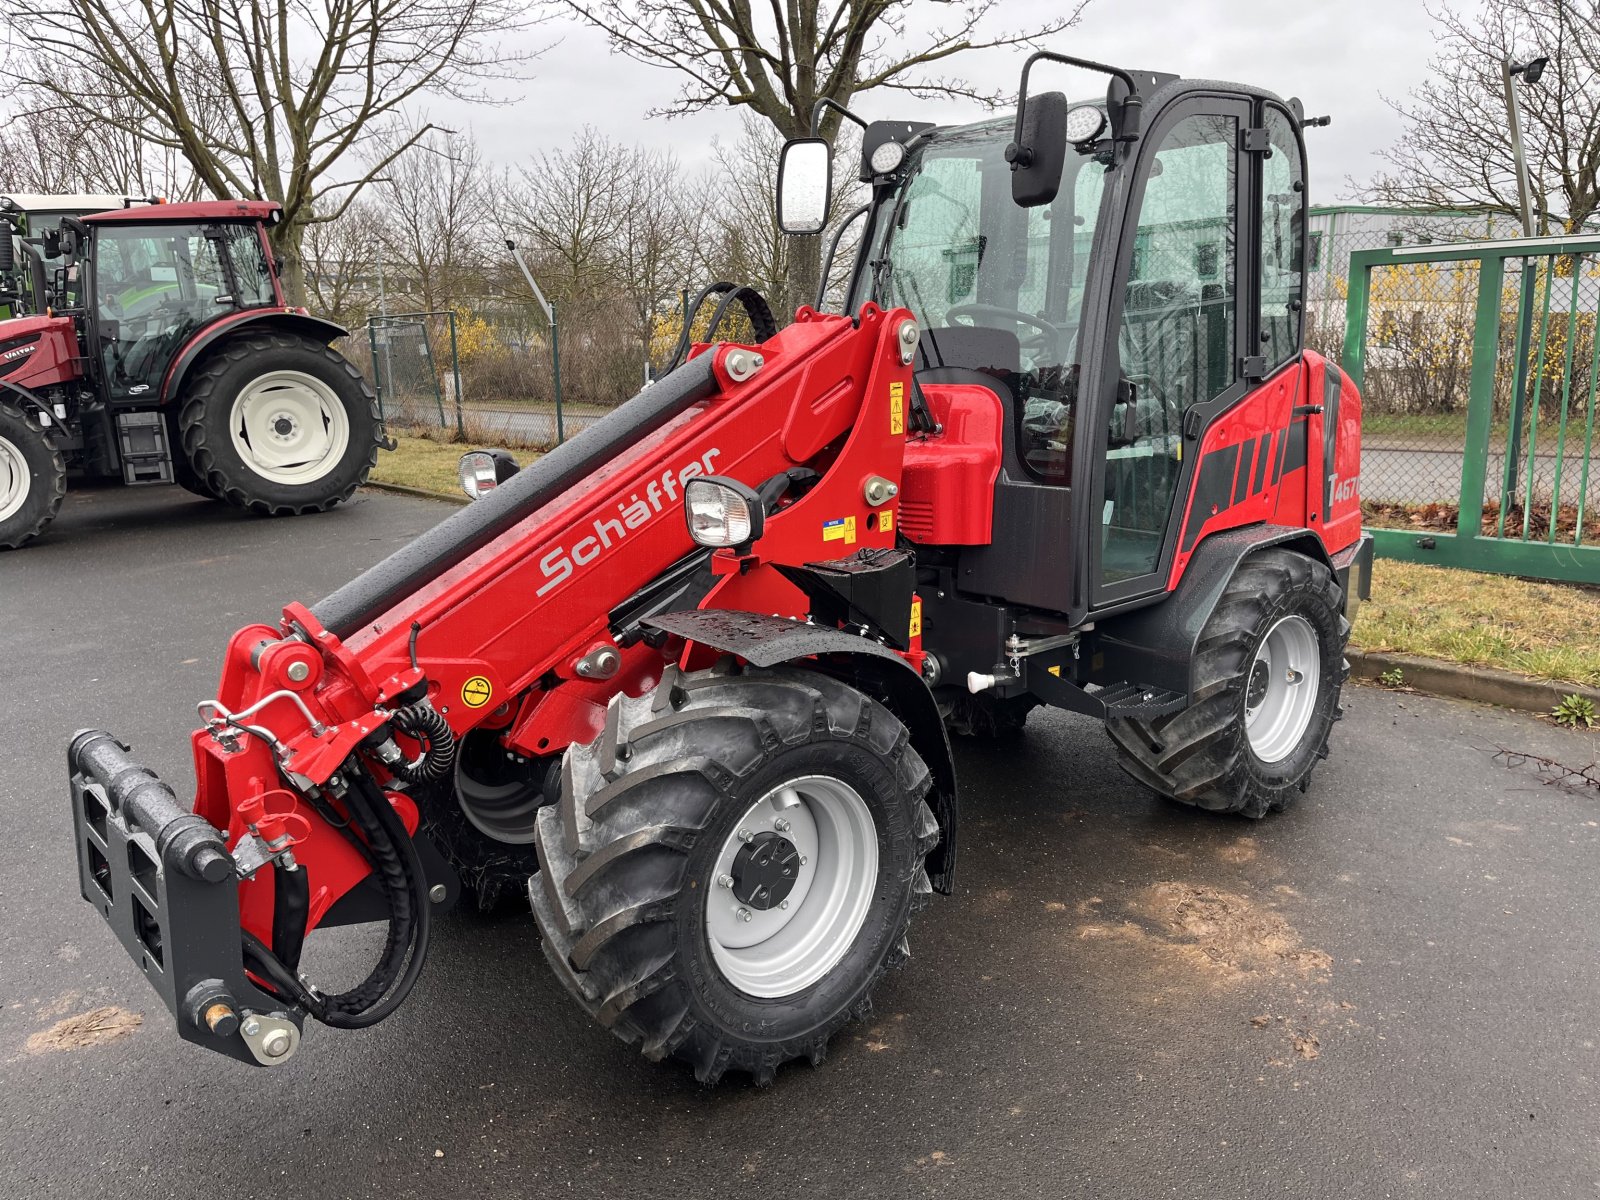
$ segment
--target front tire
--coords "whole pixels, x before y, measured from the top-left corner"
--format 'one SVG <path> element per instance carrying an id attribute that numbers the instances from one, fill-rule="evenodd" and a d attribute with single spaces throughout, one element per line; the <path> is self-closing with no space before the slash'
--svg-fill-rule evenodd
<path id="1" fill-rule="evenodd" d="M 66 472 L 64 460 L 33 415 L 8 405 L 0 404 L 0 550 L 19 549 L 37 537 L 58 513 L 66 491 Z"/>
<path id="2" fill-rule="evenodd" d="M 1132 718 L 1110 720 L 1105 724 L 1125 771 L 1160 794 L 1195 807 L 1257 819 L 1286 807 L 1308 787 L 1312 770 L 1327 754 L 1327 738 L 1339 711 L 1339 698 L 1349 667 L 1343 658 L 1351 628 L 1342 614 L 1342 591 L 1325 565 L 1297 552 L 1270 548 L 1248 556 L 1240 565 L 1201 634 L 1194 670 L 1196 692 L 1190 706 L 1174 714 L 1149 720 Z"/>
<path id="3" fill-rule="evenodd" d="M 884 707 L 844 683 L 807 669 L 672 673 L 651 697 L 614 699 L 605 731 L 595 743 L 567 751 L 560 804 L 539 812 L 536 842 L 542 869 L 528 886 L 547 958 L 584 1010 L 651 1059 L 674 1057 L 691 1064 L 700 1082 L 715 1083 L 728 1069 L 749 1072 L 759 1085 L 771 1082 L 779 1065 L 800 1057 L 818 1065 L 837 1029 L 870 1011 L 870 992 L 884 971 L 908 958 L 906 927 L 932 891 L 923 862 L 940 834 L 926 799 L 931 777 L 902 724 Z"/>
<path id="4" fill-rule="evenodd" d="M 207 491 L 231 504 L 264 515 L 281 516 L 323 511 L 350 497 L 376 464 L 381 425 L 376 397 L 359 372 L 331 347 L 308 337 L 282 331 L 241 333 L 210 354 L 188 380 L 178 419 L 183 451 L 202 495 Z"/>

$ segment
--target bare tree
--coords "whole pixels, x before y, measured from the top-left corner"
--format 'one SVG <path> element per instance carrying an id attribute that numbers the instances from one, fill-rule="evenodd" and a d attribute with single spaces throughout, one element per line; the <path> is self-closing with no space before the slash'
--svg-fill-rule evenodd
<path id="1" fill-rule="evenodd" d="M 378 262 L 384 243 L 383 215 L 378 206 L 367 198 L 348 206 L 337 220 L 316 222 L 308 226 L 302 247 L 308 298 L 318 313 L 350 328 L 366 323 L 377 290 Z"/>
<path id="2" fill-rule="evenodd" d="M 407 121 L 406 107 L 431 95 L 472 96 L 484 79 L 516 72 L 527 57 L 507 48 L 502 33 L 526 22 L 517 0 L 81 0 L 42 0 L 41 5 L 8 11 L 5 19 L 26 51 L 14 53 L 4 72 L 11 79 L 44 93 L 83 124 L 106 122 L 181 154 L 205 189 L 217 197 L 258 197 L 280 202 L 284 217 L 272 234 L 289 292 L 297 302 L 305 298 L 302 247 L 306 226 L 339 217 L 368 183 L 434 127 Z M 356 163 L 351 151 L 388 134 L 387 152 Z M 87 66 L 92 86 L 82 90 L 67 79 L 78 65 Z M 132 117 L 119 116 L 123 99 L 133 106 Z"/>
<path id="3" fill-rule="evenodd" d="M 373 202 L 381 212 L 380 230 L 386 259 L 394 269 L 393 288 L 423 311 L 437 311 L 456 305 L 478 291 L 490 236 L 498 247 L 498 236 L 492 232 L 489 182 L 478 145 L 472 137 L 450 139 L 434 134 L 394 160 L 378 183 Z M 380 141 L 374 153 L 379 162 L 390 157 L 390 144 Z"/>
<path id="4" fill-rule="evenodd" d="M 1573 232 L 1588 224 L 1600 208 L 1600 7 L 1571 0 L 1500 0 L 1466 14 L 1447 8 L 1429 10 L 1439 26 L 1427 80 L 1404 101 L 1390 103 L 1407 125 L 1401 140 L 1380 154 L 1389 166 L 1366 190 L 1382 202 L 1422 207 L 1482 208 L 1515 216 L 1519 212 L 1516 180 L 1503 96 L 1501 63 L 1508 54 L 1520 62 L 1545 54 L 1551 62 L 1538 85 L 1518 84 L 1540 233 L 1561 225 Z"/>
<path id="5" fill-rule="evenodd" d="M 1058 15 L 1019 30 L 1000 24 L 999 0 L 911 4 L 911 0 L 792 0 L 757 7 L 748 0 L 559 0 L 560 5 L 607 34 L 615 50 L 648 65 L 670 68 L 685 77 L 679 96 L 659 113 L 679 116 L 722 104 L 749 107 L 787 139 L 809 133 L 813 107 L 824 98 L 846 106 L 856 95 L 889 88 L 921 97 L 962 97 L 992 106 L 1003 101 L 1012 80 L 976 82 L 943 72 L 953 59 L 972 50 L 1033 45 L 1074 25 L 1087 0 L 1064 4 Z M 817 238 L 804 238 L 794 246 L 794 284 L 802 296 L 815 291 L 821 248 Z M 829 111 L 820 130 L 831 139 L 838 130 L 839 114 Z M 927 26 L 922 19 L 930 11 L 942 18 Z"/>
<path id="6" fill-rule="evenodd" d="M 4 185 L 14 191 L 53 194 L 90 192 L 140 196 L 160 196 L 170 200 L 193 199 L 200 191 L 198 180 L 179 154 L 152 141 L 142 132 L 137 111 L 127 98 L 110 100 L 115 120 L 84 123 L 71 109 L 54 100 L 46 90 L 36 86 L 22 89 L 8 98 L 15 115 L 0 129 L 0 161 L 6 162 Z M 95 86 L 88 71 L 72 70 L 61 83 L 79 92 Z"/>

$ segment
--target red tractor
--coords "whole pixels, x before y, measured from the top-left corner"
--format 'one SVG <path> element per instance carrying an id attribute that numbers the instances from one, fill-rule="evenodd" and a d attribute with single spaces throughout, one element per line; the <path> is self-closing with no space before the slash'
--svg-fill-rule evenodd
<path id="1" fill-rule="evenodd" d="M 1042 703 L 1102 718 L 1126 770 L 1172 801 L 1258 819 L 1304 792 L 1338 715 L 1350 616 L 1370 572 L 1357 495 L 1361 398 L 1335 367 L 1302 347 L 1306 182 L 1300 106 L 1254 89 L 1062 60 L 1112 77 L 1105 99 L 1073 107 L 1059 94 L 1025 96 L 1016 126 L 865 125 L 866 228 L 845 315 L 803 308 L 781 332 L 748 291 L 717 284 L 717 316 L 743 299 L 756 333 L 752 344 L 705 343 L 627 404 L 525 469 L 486 452 L 462 460 L 472 504 L 323 600 L 235 634 L 193 740 L 198 795 L 188 806 L 107 732 L 80 732 L 68 753 L 81 888 L 164 999 L 183 1038 L 250 1064 L 281 1065 L 297 1050 L 306 1017 L 343 1029 L 370 1025 L 396 1010 L 421 971 L 436 914 L 464 893 L 483 906 L 526 893 L 550 964 L 582 1009 L 650 1057 L 683 1059 L 708 1083 L 735 1069 L 767 1083 L 787 1060 L 821 1061 L 834 1032 L 867 1011 L 879 975 L 907 958 L 911 916 L 952 885 L 959 843 L 956 768 L 946 733 L 1000 735 Z M 331 995 L 299 973 L 308 930 L 372 919 L 389 922 L 382 958 L 359 986 Z M 823 228 L 832 152 L 818 139 L 789 145 L 779 186 L 783 224 L 801 234 Z"/>
<path id="2" fill-rule="evenodd" d="M 38 536 L 60 509 L 69 471 L 89 477 L 119 477 L 127 484 L 176 482 L 192 492 L 267 515 L 322 511 L 350 496 L 374 464 L 383 436 L 375 395 L 355 369 L 330 346 L 346 330 L 286 303 L 266 234 L 281 212 L 274 203 L 216 201 L 133 207 L 62 219 L 59 230 L 17 242 L 0 212 L 0 279 L 12 275 L 17 244 L 25 255 L 27 287 L 1 301 L 28 302 L 34 313 L 0 321 L 0 550 L 18 548 Z"/>

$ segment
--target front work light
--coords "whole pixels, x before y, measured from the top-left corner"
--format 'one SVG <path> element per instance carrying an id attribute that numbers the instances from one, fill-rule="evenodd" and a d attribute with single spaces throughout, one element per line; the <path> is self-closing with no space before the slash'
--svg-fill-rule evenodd
<path id="1" fill-rule="evenodd" d="M 468 497 L 475 500 L 484 496 L 517 473 L 520 469 L 513 456 L 503 450 L 475 450 L 462 455 L 459 461 L 458 473 L 462 489 Z"/>
<path id="2" fill-rule="evenodd" d="M 869 165 L 875 175 L 887 175 L 897 170 L 906 157 L 906 146 L 893 140 L 878 144 L 870 156 Z"/>
<path id="3" fill-rule="evenodd" d="M 757 493 L 738 481 L 722 477 L 703 477 L 689 480 L 684 487 L 685 510 L 690 537 L 700 546 L 715 548 L 742 546 L 760 537 L 764 526 L 764 505 Z"/>
<path id="4" fill-rule="evenodd" d="M 1091 103 L 1071 107 L 1066 114 L 1066 139 L 1070 144 L 1079 145 L 1098 139 L 1106 127 L 1107 119 L 1103 110 Z"/>

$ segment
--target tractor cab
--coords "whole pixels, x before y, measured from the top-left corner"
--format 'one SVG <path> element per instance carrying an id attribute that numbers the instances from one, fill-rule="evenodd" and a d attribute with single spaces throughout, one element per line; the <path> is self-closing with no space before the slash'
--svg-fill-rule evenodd
<path id="1" fill-rule="evenodd" d="M 1040 56 L 1111 76 L 1105 97 L 1070 104 L 1060 92 L 1027 96 L 1027 70 L 1017 117 L 954 128 L 863 121 L 862 180 L 872 187 L 846 303 L 853 312 L 865 301 L 911 309 L 921 326 L 915 382 L 934 424 L 951 431 L 993 404 L 971 390 L 992 394 L 1002 432 L 990 536 L 953 553 L 962 589 L 1068 615 L 1075 624 L 1097 611 L 1166 593 L 1179 554 L 1182 511 L 1206 429 L 1250 390 L 1299 361 L 1306 203 L 1301 108 L 1257 89 L 1130 72 L 1047 53 Z M 792 232 L 819 226 L 815 172 L 825 159 L 814 139 L 787 146 L 780 207 Z M 918 461 L 936 487 L 951 443 L 908 447 L 907 499 L 915 511 Z M 944 531 L 907 522 L 907 535 L 932 545 L 952 545 Z"/>
<path id="2" fill-rule="evenodd" d="M 84 311 L 89 337 L 108 399 L 117 403 L 157 392 L 177 353 L 201 330 L 234 313 L 284 305 L 275 280 L 264 220 L 276 218 L 276 206 L 240 204 L 237 216 L 218 215 L 214 205 L 175 205 L 110 211 L 67 223 L 88 237 L 80 248 L 84 269 L 78 302 Z"/>

